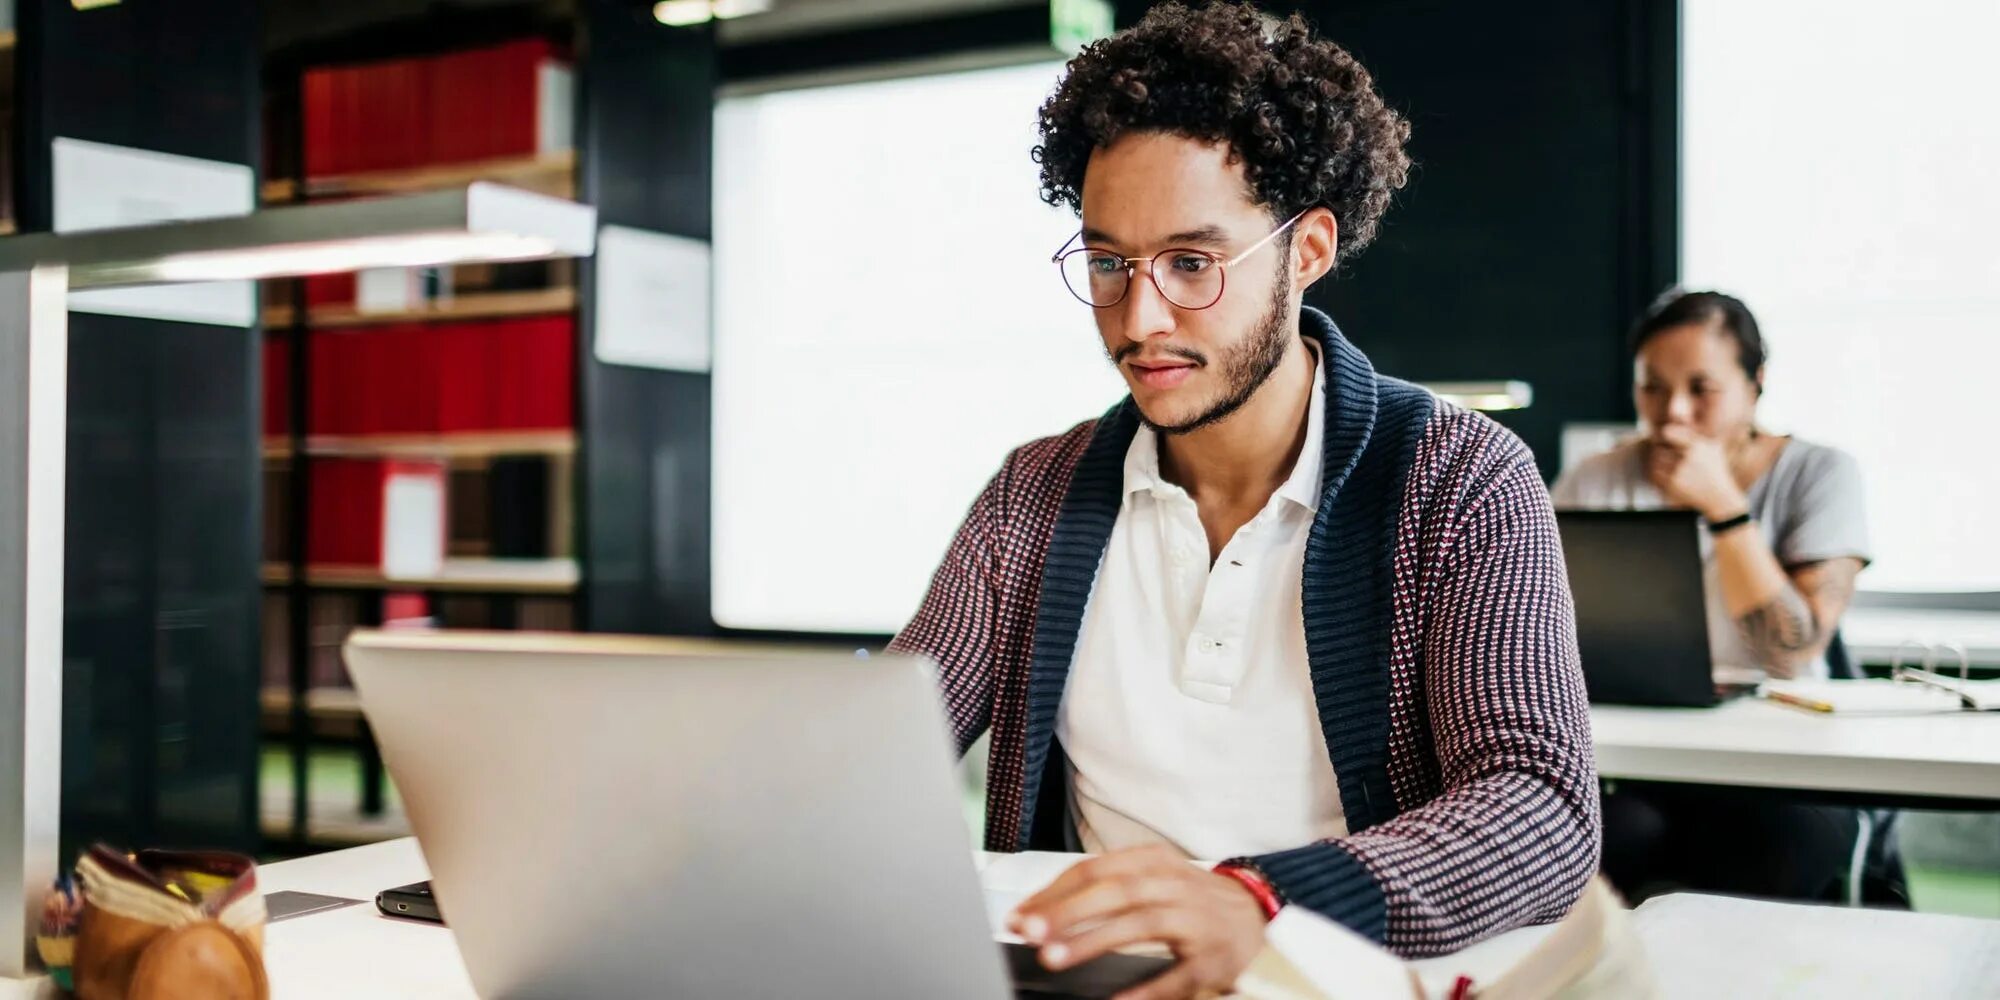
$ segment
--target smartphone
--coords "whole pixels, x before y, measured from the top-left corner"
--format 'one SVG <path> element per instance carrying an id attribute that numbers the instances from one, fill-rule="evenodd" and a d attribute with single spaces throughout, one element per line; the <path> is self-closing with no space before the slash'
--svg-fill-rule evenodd
<path id="1" fill-rule="evenodd" d="M 429 881 L 424 881 L 381 891 L 376 895 L 376 906 L 384 915 L 443 923 Z"/>

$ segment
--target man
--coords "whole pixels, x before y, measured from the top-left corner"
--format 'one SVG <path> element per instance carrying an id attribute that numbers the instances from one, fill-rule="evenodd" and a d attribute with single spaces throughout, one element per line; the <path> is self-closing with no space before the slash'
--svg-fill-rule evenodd
<path id="1" fill-rule="evenodd" d="M 1019 909 L 1014 925 L 1058 969 L 1140 941 L 1167 944 L 1179 963 L 1129 996 L 1149 1000 L 1226 990 L 1261 947 L 1263 923 L 1283 904 L 1307 906 L 1407 955 L 1446 952 L 1503 929 L 1562 916 L 1597 866 L 1599 808 L 1570 601 L 1549 497 L 1523 444 L 1492 422 L 1380 374 L 1301 294 L 1370 240 L 1393 191 L 1405 182 L 1407 124 L 1384 104 L 1363 67 L 1294 18 L 1270 32 L 1254 8 L 1223 3 L 1194 12 L 1171 4 L 1079 55 L 1041 111 L 1043 197 L 1079 209 L 1083 229 L 1058 258 L 1063 280 L 1088 307 L 1131 396 L 1098 419 L 1016 450 L 973 505 L 916 616 L 891 647 L 935 659 L 961 752 L 990 727 L 987 847 L 1095 853 Z M 1231 858 L 1213 872 L 1187 862 Z"/>

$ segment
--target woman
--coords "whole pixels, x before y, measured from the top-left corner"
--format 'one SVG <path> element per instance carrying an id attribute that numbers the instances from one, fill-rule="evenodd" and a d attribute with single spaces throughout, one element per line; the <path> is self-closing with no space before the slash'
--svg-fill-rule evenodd
<path id="1" fill-rule="evenodd" d="M 1557 507 L 1613 509 L 1691 508 L 1702 516 L 1710 642 L 1719 679 L 1828 677 L 1826 653 L 1870 553 L 1858 465 L 1843 451 L 1760 430 L 1755 413 L 1763 387 L 1766 353 L 1755 319 L 1740 300 L 1714 292 L 1671 293 L 1655 303 L 1634 327 L 1631 343 L 1635 361 L 1635 401 L 1643 431 L 1638 437 L 1569 471 L 1552 490 Z M 1828 893 L 1847 865 L 1858 825 L 1853 810 L 1788 803 L 1769 792 L 1627 783 L 1605 795 L 1605 871 L 1630 899 L 1666 885 L 1791 898 L 1816 898 Z"/>

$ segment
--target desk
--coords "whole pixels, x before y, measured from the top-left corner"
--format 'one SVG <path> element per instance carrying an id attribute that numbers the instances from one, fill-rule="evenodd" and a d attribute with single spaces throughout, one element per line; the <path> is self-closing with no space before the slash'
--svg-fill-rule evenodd
<path id="1" fill-rule="evenodd" d="M 1975 611 L 1934 611 L 1887 608 L 1851 607 L 1842 618 L 1841 637 L 1856 662 L 1887 665 L 1893 663 L 1900 652 L 1911 665 L 1921 665 L 1923 652 L 1903 647 L 1906 642 L 1933 643 L 1957 643 L 1965 647 L 1971 664 L 1977 667 L 2000 667 L 2000 613 Z M 1939 670 L 1956 670 L 1955 654 L 1942 654 Z"/>
<path id="2" fill-rule="evenodd" d="M 266 962 L 274 1000 L 347 1000 L 354 997 L 387 998 L 471 998 L 475 995 L 449 930 L 441 926 L 380 916 L 372 901 L 379 890 L 426 879 L 429 872 L 413 838 L 403 839 L 268 865 L 259 870 L 260 887 L 267 893 L 290 890 L 361 899 L 361 904 L 273 923 L 266 932 Z M 1459 968 L 1492 976 L 1537 944 L 1549 929 L 1535 926 L 1496 937 L 1452 958 L 1418 964 L 1427 981 L 1442 990 Z"/>
<path id="3" fill-rule="evenodd" d="M 259 879 L 266 892 L 289 889 L 362 899 L 362 904 L 273 923 L 268 929 L 266 951 L 273 1000 L 319 1000 L 323 998 L 468 998 L 474 996 L 450 932 L 444 927 L 378 916 L 371 901 L 377 890 L 427 878 L 427 868 L 412 838 L 264 866 Z M 1751 921 L 1764 928 L 1794 911 L 1816 923 L 1832 921 L 1832 930 L 1766 953 L 1767 963 L 1807 964 L 1827 982 L 1860 972 L 1897 972 L 1898 952 L 1878 947 L 1884 933 L 1935 935 L 1942 929 L 1958 935 L 1956 942 L 1983 945 L 1989 967 L 2000 952 L 2000 922 L 1888 912 L 1755 903 Z M 1742 904 L 1684 893 L 1667 897 L 1703 916 L 1674 926 L 1652 918 L 1650 902 L 1635 924 L 1660 976 L 1663 997 L 1711 1000 L 1724 984 L 1689 978 L 1697 958 L 1738 951 L 1744 929 L 1706 914 L 1730 915 Z M 1449 958 L 1415 963 L 1434 993 L 1448 985 L 1452 974 L 1463 970 L 1488 981 L 1539 942 L 1548 929 L 1534 926 L 1506 933 Z"/>
<path id="4" fill-rule="evenodd" d="M 1606 777 L 1939 799 L 1945 805 L 1988 805 L 2000 803 L 2000 713 L 1949 713 L 1908 716 L 1823 715 L 1791 708 L 1747 696 L 1707 710 L 1595 706 L 1590 709 L 1599 776 Z"/>

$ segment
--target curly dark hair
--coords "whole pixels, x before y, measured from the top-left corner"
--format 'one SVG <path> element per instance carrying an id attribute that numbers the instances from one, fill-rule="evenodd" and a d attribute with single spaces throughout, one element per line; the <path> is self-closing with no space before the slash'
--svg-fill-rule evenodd
<path id="1" fill-rule="evenodd" d="M 1092 152 L 1131 132 L 1163 132 L 1206 142 L 1225 141 L 1245 166 L 1252 197 L 1281 221 L 1312 207 L 1325 206 L 1333 212 L 1340 232 L 1338 259 L 1345 260 L 1372 240 L 1393 193 L 1405 185 L 1411 162 L 1404 150 L 1410 125 L 1376 93 L 1371 76 L 1345 49 L 1313 36 L 1299 14 L 1273 23 L 1248 3 L 1221 2 L 1195 9 L 1169 2 L 1152 8 L 1137 25 L 1091 44 L 1068 63 L 1063 80 L 1040 109 L 1040 144 L 1034 148 L 1044 201 L 1080 211 L 1084 174 Z"/>

